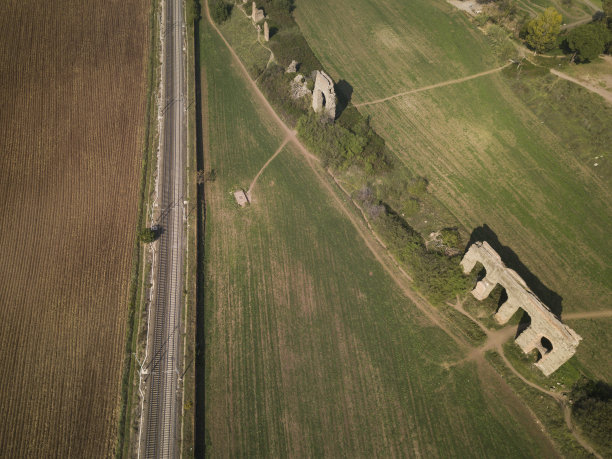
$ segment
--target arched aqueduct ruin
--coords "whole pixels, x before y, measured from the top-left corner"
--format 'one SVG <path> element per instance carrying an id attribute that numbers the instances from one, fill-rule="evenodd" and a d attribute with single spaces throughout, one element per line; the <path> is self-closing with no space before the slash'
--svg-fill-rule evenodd
<path id="1" fill-rule="evenodd" d="M 330 119 L 334 121 L 336 114 L 336 98 L 333 80 L 324 71 L 317 71 L 315 81 L 312 99 L 312 106 L 315 112 L 319 112 L 323 110 L 325 115 Z"/>
<path id="2" fill-rule="evenodd" d="M 498 323 L 503 324 L 507 322 L 519 308 L 528 313 L 531 319 L 531 325 L 516 338 L 516 342 L 526 354 L 537 348 L 542 357 L 535 365 L 547 376 L 554 372 L 574 354 L 579 343 L 582 338 L 570 328 L 562 323 L 538 298 L 529 288 L 521 277 L 514 271 L 506 267 L 497 253 L 487 242 L 476 242 L 469 249 L 462 260 L 461 264 L 465 273 L 470 273 L 478 261 L 483 265 L 486 271 L 486 276 L 478 282 L 472 292 L 473 296 L 479 300 L 485 299 L 498 283 L 505 288 L 508 300 L 500 306 L 494 317 Z"/>

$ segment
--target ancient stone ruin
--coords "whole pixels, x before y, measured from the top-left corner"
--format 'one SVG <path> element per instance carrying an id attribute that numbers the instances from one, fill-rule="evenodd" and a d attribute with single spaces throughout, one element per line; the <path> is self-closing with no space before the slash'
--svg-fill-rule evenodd
<path id="1" fill-rule="evenodd" d="M 312 106 L 315 112 L 323 112 L 329 119 L 334 120 L 336 115 L 336 98 L 333 81 L 324 71 L 317 71 L 316 74 L 312 100 Z"/>
<path id="2" fill-rule="evenodd" d="M 296 60 L 292 60 L 292 61 L 289 65 L 285 71 L 285 73 L 296 73 L 298 69 L 299 64 Z"/>
<path id="3" fill-rule="evenodd" d="M 270 35 L 268 22 L 266 21 L 265 20 L 263 29 L 264 33 L 264 39 L 267 43 L 270 39 Z"/>
<path id="4" fill-rule="evenodd" d="M 307 82 L 304 76 L 300 74 L 297 74 L 290 84 L 290 92 L 292 99 L 298 99 L 304 97 L 312 92 L 308 89 Z"/>
<path id="5" fill-rule="evenodd" d="M 253 2 L 252 5 L 252 13 L 251 17 L 253 22 L 256 23 L 260 22 L 260 21 L 264 20 L 265 17 L 263 9 L 258 9 L 255 2 Z"/>
<path id="6" fill-rule="evenodd" d="M 241 207 L 245 207 L 249 202 L 249 198 L 248 200 L 247 195 L 244 191 L 244 190 L 240 189 L 240 190 L 234 192 L 234 196 L 236 200 L 236 201 Z"/>
<path id="7" fill-rule="evenodd" d="M 499 256 L 487 242 L 476 242 L 469 249 L 462 260 L 461 264 L 465 273 L 470 273 L 478 261 L 486 269 L 486 276 L 478 282 L 472 292 L 473 296 L 479 300 L 485 299 L 498 284 L 505 288 L 508 300 L 500 306 L 494 317 L 498 323 L 503 324 L 507 322 L 520 307 L 531 317 L 531 324 L 516 338 L 516 342 L 525 354 L 537 349 L 542 357 L 535 365 L 547 376 L 554 372 L 574 354 L 579 343 L 582 338 L 570 328 L 562 323 L 538 298 L 529 288 L 521 277 L 514 271 L 506 267 Z"/>

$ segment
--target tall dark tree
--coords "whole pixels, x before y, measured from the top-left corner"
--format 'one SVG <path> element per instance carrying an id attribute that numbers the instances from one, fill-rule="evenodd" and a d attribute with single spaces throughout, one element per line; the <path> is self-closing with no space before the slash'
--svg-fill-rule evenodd
<path id="1" fill-rule="evenodd" d="M 580 62 L 587 62 L 597 58 L 600 54 L 604 52 L 609 35 L 609 31 L 603 21 L 579 26 L 571 30 L 567 39 L 568 47 L 576 54 L 576 59 Z"/>

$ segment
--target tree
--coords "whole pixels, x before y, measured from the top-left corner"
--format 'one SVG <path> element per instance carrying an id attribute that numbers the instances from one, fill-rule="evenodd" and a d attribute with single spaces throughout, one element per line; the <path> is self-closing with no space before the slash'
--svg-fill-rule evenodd
<path id="1" fill-rule="evenodd" d="M 579 26 L 571 30 L 567 39 L 568 46 L 575 54 L 579 62 L 587 62 L 594 59 L 604 52 L 609 32 L 604 24 L 601 20 L 600 22 Z"/>
<path id="2" fill-rule="evenodd" d="M 186 4 L 187 8 L 187 21 L 190 25 L 198 21 L 201 17 L 201 9 L 200 5 L 199 0 L 188 0 Z"/>
<path id="3" fill-rule="evenodd" d="M 602 5 L 603 11 L 609 22 L 612 20 L 612 0 L 603 0 Z"/>
<path id="4" fill-rule="evenodd" d="M 604 381 L 594 381 L 583 378 L 577 382 L 570 393 L 570 399 L 572 403 L 572 417 L 575 422 L 580 428 L 584 435 L 591 440 L 598 451 L 605 457 L 612 457 L 612 444 L 610 433 L 612 430 L 612 387 Z"/>
<path id="5" fill-rule="evenodd" d="M 549 7 L 528 23 L 527 28 L 526 40 L 527 44 L 537 52 L 543 52 L 553 48 L 559 35 L 562 20 L 562 16 L 556 9 Z"/>
<path id="6" fill-rule="evenodd" d="M 156 237 L 156 231 L 151 228 L 145 228 L 140 231 L 139 236 L 140 241 L 144 243 L 150 243 L 154 241 Z"/>
<path id="7" fill-rule="evenodd" d="M 213 20 L 217 23 L 220 24 L 226 21 L 230 17 L 232 9 L 232 5 L 229 4 L 222 0 L 213 0 L 211 7 L 211 12 Z"/>

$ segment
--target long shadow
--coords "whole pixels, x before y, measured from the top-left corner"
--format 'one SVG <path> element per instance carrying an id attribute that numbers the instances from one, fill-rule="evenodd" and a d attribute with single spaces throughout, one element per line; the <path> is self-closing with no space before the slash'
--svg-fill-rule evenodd
<path id="1" fill-rule="evenodd" d="M 338 118 L 346 108 L 349 104 L 351 100 L 353 91 L 353 87 L 345 80 L 339 80 L 335 85 L 335 90 L 337 98 L 336 109 L 336 118 Z"/>
<path id="2" fill-rule="evenodd" d="M 466 252 L 472 244 L 478 241 L 486 241 L 501 256 L 502 260 L 507 267 L 514 270 L 525 282 L 528 286 L 544 304 L 548 306 L 553 313 L 560 319 L 562 314 L 562 304 L 563 298 L 557 293 L 549 288 L 534 274 L 523 264 L 517 254 L 510 248 L 502 244 L 496 234 L 486 223 L 473 230 L 468 244 L 466 247 Z M 526 322 L 527 318 L 523 316 L 522 323 Z"/>
<path id="3" fill-rule="evenodd" d="M 196 239 L 197 255 L 196 318 L 195 388 L 195 424 L 194 457 L 205 457 L 206 444 L 205 411 L 205 315 L 204 310 L 205 290 L 205 230 L 206 208 L 204 183 L 198 183 L 197 188 L 197 235 Z M 194 28 L 195 94 L 196 130 L 196 158 L 197 170 L 204 170 L 204 155 L 202 121 L 202 101 L 200 47 L 200 21 L 195 21 Z"/>

